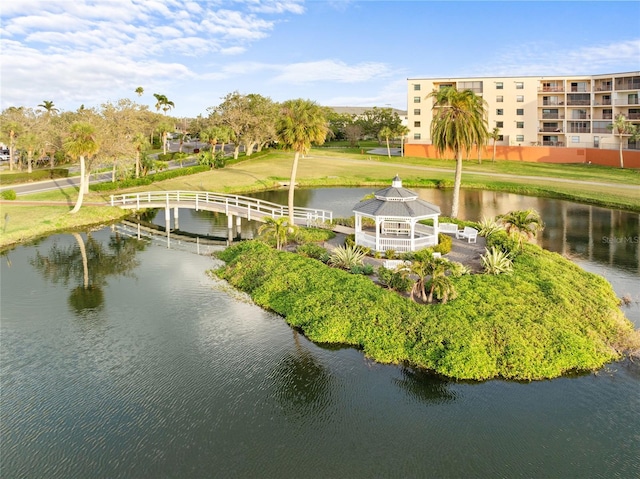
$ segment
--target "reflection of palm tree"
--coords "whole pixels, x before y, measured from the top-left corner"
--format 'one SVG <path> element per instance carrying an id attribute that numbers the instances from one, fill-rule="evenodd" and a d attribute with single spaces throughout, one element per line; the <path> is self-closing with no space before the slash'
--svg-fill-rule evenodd
<path id="1" fill-rule="evenodd" d="M 316 359 L 312 353 L 302 347 L 297 330 L 293 330 L 295 352 L 286 354 L 277 365 L 272 374 L 278 389 L 277 398 L 285 412 L 300 416 L 307 416 L 309 412 L 323 408 L 330 397 L 332 376 Z"/>
<path id="2" fill-rule="evenodd" d="M 456 400 L 456 394 L 449 390 L 447 382 L 425 371 L 414 370 L 402 368 L 401 372 L 403 377 L 400 379 L 394 379 L 394 382 L 401 387 L 411 396 L 425 403 L 437 403 L 435 404 L 450 402 Z"/>
<path id="3" fill-rule="evenodd" d="M 81 284 L 72 290 L 69 297 L 69 304 L 77 314 L 81 314 L 88 310 L 96 310 L 101 308 L 104 301 L 103 288 L 106 283 L 106 277 L 114 275 L 128 275 L 133 268 L 137 267 L 139 263 L 135 259 L 136 253 L 144 249 L 145 244 L 132 238 L 111 237 L 107 250 L 102 242 L 89 235 L 85 241 L 79 233 L 72 233 L 77 243 L 62 248 L 55 242 L 46 256 L 38 251 L 35 256 L 30 262 L 45 278 L 53 283 L 61 283 L 66 286 L 73 281 Z"/>

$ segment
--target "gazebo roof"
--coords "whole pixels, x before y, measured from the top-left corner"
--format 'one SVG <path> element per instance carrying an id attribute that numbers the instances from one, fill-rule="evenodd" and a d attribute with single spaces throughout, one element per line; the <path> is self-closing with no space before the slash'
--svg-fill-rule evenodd
<path id="1" fill-rule="evenodd" d="M 412 218 L 427 217 L 441 214 L 440 207 L 419 198 L 417 193 L 402 187 L 402 182 L 397 175 L 393 181 L 392 186 L 379 190 L 374 193 L 374 198 L 362 201 L 352 208 L 354 212 L 371 217 L 401 217 Z"/>

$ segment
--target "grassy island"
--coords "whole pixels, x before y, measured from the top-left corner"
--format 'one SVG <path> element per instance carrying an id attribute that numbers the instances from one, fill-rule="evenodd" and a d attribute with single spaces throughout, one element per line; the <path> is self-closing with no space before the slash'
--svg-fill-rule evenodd
<path id="1" fill-rule="evenodd" d="M 535 380 L 556 377 L 569 372 L 594 370 L 640 346 L 639 334 L 619 309 L 619 301 L 609 283 L 602 277 L 585 271 L 559 255 L 527 243 L 515 263 L 512 274 L 495 276 L 482 274 L 466 275 L 454 279 L 458 298 L 445 304 L 417 304 L 392 291 L 381 288 L 365 276 L 351 274 L 297 254 L 273 249 L 258 241 L 248 241 L 228 248 L 218 255 L 227 265 L 214 272 L 235 287 L 250 294 L 256 304 L 283 316 L 290 325 L 299 329 L 311 340 L 320 343 L 344 344 L 359 348 L 369 357 L 383 363 L 405 363 L 456 379 L 482 380 L 496 378 Z"/>

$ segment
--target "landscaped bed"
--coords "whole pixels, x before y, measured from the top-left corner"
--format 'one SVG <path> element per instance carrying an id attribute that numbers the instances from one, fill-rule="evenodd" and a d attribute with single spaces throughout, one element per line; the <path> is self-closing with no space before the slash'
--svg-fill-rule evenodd
<path id="1" fill-rule="evenodd" d="M 452 378 L 481 380 L 500 377 L 523 380 L 551 378 L 573 371 L 595 370 L 640 346 L 639 334 L 619 309 L 619 301 L 608 282 L 599 276 L 586 272 L 561 256 L 527 244 L 515 263 L 513 273 L 508 275 L 465 275 L 454 279 L 458 298 L 445 304 L 421 305 L 373 283 L 370 278 L 329 267 L 321 262 L 293 253 L 275 250 L 258 241 L 249 241 L 228 248 L 218 256 L 228 264 L 214 273 L 251 295 L 256 304 L 282 315 L 291 326 L 298 328 L 310 339 L 317 342 L 351 345 L 362 349 L 367 356 L 384 363 L 404 363 L 427 369 Z"/>

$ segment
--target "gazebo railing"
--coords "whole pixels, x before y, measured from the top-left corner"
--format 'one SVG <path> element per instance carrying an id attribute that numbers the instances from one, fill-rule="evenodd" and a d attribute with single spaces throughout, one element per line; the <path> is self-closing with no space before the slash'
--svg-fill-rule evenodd
<path id="1" fill-rule="evenodd" d="M 364 232 L 356 232 L 356 244 L 370 248 L 375 251 L 379 251 L 383 252 L 392 249 L 398 252 L 407 252 L 437 245 L 437 235 L 430 234 L 417 236 L 413 239 L 406 237 L 380 236 L 376 245 L 376 234 L 368 234 Z"/>

